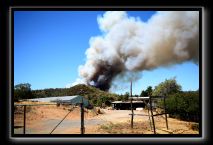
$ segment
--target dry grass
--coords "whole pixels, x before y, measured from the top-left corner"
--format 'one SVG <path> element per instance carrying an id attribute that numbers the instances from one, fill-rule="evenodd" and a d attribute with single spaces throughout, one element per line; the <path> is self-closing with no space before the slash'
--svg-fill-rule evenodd
<path id="1" fill-rule="evenodd" d="M 121 123 L 113 123 L 111 122 L 107 124 L 102 125 L 99 127 L 99 131 L 102 133 L 113 134 L 153 134 L 153 131 L 150 126 L 150 123 L 147 121 L 141 122 L 143 121 L 134 121 L 133 130 L 130 125 L 130 121 Z M 162 117 L 156 117 L 155 120 L 156 133 L 159 134 L 197 134 L 200 132 L 196 129 L 193 129 L 191 125 L 196 123 L 190 123 L 183 121 L 178 120 L 176 119 L 168 118 L 169 125 L 169 129 L 167 130 L 164 118 Z"/>
<path id="2" fill-rule="evenodd" d="M 132 130 L 129 122 L 121 123 L 114 123 L 110 122 L 110 123 L 103 125 L 100 126 L 99 131 L 103 133 L 112 134 L 146 134 L 144 133 L 148 134 L 153 132 L 149 129 L 147 122 L 136 122 L 135 121 L 134 126 Z"/>
<path id="3" fill-rule="evenodd" d="M 128 115 L 131 111 L 125 110 L 98 109 L 98 107 L 96 111 L 90 110 L 85 109 L 85 119 L 97 119 L 106 120 L 108 123 L 100 125 L 89 125 L 85 127 L 86 134 L 154 134 L 150 127 L 150 124 L 147 117 L 142 118 L 138 116 L 134 118 L 134 126 L 131 130 L 130 121 L 130 116 Z M 28 128 L 34 128 L 37 123 L 47 120 L 56 119 L 61 120 L 69 111 L 72 107 L 73 109 L 72 112 L 68 115 L 66 119 L 71 120 L 80 120 L 80 108 L 67 105 L 61 105 L 57 107 L 56 105 L 47 105 L 45 106 L 28 106 L 26 116 L 27 120 L 26 122 Z M 164 115 L 155 117 L 156 131 L 159 134 L 199 134 L 199 124 L 191 122 L 181 121 L 177 119 L 172 118 L 168 117 L 169 128 L 167 131 L 165 121 Z M 14 117 L 15 121 L 15 126 L 21 126 L 23 123 L 23 107 L 18 106 L 15 111 Z M 61 133 L 66 134 L 72 133 L 80 134 L 80 128 L 67 128 Z M 30 103 L 35 104 L 39 104 L 39 102 L 19 102 L 22 104 L 24 103 L 28 104 Z M 146 110 L 141 112 L 139 111 L 134 111 L 137 113 L 147 114 Z M 100 114 L 95 114 L 100 111 Z"/>
<path id="4" fill-rule="evenodd" d="M 40 121 L 55 119 L 62 119 L 70 110 L 71 109 L 72 111 L 67 117 L 66 119 L 71 120 L 80 120 L 80 108 L 76 106 L 65 105 L 61 105 L 57 107 L 56 105 L 46 105 L 42 106 L 27 106 L 26 111 L 26 121 L 29 127 L 34 124 Z M 18 126 L 23 124 L 23 107 L 21 106 L 17 106 L 14 112 L 14 118 L 15 126 Z M 92 110 L 89 110 L 85 109 L 85 119 L 92 118 L 96 116 L 96 112 L 95 114 Z M 33 104 L 37 103 L 39 102 L 33 102 Z M 27 104 L 29 104 L 28 101 Z M 21 104 L 23 104 L 22 102 Z"/>

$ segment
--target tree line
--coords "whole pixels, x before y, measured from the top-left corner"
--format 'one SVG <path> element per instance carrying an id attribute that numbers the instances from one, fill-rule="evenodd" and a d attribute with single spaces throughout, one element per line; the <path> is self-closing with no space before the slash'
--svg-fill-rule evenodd
<path id="1" fill-rule="evenodd" d="M 182 91 L 181 85 L 177 83 L 176 78 L 171 78 L 164 81 L 158 84 L 154 89 L 149 85 L 146 90 L 141 91 L 140 95 L 133 95 L 133 97 L 144 96 L 166 96 L 166 109 L 169 113 L 171 117 L 178 118 L 183 120 L 194 121 L 199 122 L 200 109 L 199 90 L 195 91 Z M 18 101 L 23 99 L 36 98 L 50 97 L 57 96 L 66 96 L 81 95 L 87 98 L 93 106 L 110 106 L 112 101 L 127 101 L 130 96 L 129 91 L 124 94 L 117 94 L 106 92 L 90 86 L 82 85 L 78 85 L 68 88 L 63 88 L 36 90 L 31 90 L 31 85 L 28 83 L 23 83 L 14 86 L 14 101 Z M 162 101 L 158 102 L 158 106 L 162 106 Z"/>

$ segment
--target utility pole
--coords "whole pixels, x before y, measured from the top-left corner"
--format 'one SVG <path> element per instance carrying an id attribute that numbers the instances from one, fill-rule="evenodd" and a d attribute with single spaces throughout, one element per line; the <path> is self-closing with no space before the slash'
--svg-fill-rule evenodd
<path id="1" fill-rule="evenodd" d="M 134 116 L 133 107 L 132 100 L 133 102 L 132 95 L 132 79 L 131 82 L 130 89 L 131 103 L 131 113 L 132 111 L 131 118 L 131 128 L 133 128 L 133 122 Z"/>
<path id="2" fill-rule="evenodd" d="M 131 79 L 130 90 L 130 95 L 132 98 L 132 81 Z"/>

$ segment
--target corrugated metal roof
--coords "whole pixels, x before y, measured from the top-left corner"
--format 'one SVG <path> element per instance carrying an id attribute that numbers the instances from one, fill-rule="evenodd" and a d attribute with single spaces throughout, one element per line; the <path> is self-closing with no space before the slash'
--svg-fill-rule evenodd
<path id="1" fill-rule="evenodd" d="M 75 96 L 64 96 L 54 97 L 38 98 L 32 99 L 28 99 L 26 100 L 31 101 L 46 102 L 56 102 L 65 103 L 74 104 L 78 104 L 82 102 L 82 98 L 83 100 L 83 102 L 84 106 L 88 106 L 89 105 L 89 101 L 82 96 L 77 95 Z"/>
<path id="2" fill-rule="evenodd" d="M 71 100 L 79 96 L 59 96 L 57 97 L 48 97 L 42 98 L 28 99 L 27 100 L 31 101 L 46 102 L 52 102 L 60 100 L 61 101 Z"/>

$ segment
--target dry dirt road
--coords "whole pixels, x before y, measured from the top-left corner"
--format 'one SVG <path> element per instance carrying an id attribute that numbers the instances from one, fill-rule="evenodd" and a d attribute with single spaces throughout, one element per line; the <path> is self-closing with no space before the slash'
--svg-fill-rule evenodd
<path id="1" fill-rule="evenodd" d="M 85 110 L 85 134 L 94 134 L 117 133 L 125 133 L 154 134 L 150 127 L 149 116 L 142 116 L 134 115 L 134 125 L 135 131 L 131 130 L 130 125 L 131 116 L 128 114 L 131 114 L 131 110 L 115 110 L 101 109 L 102 114 L 96 115 L 93 111 L 89 110 Z M 62 106 L 61 107 L 51 106 L 42 106 L 40 107 L 32 108 L 27 112 L 26 129 L 26 134 L 49 134 L 58 123 L 62 120 L 65 115 L 69 112 L 67 108 Z M 166 130 L 165 120 L 162 116 L 160 117 L 155 117 L 156 125 L 157 132 L 163 134 L 173 133 L 180 134 L 178 133 L 187 134 L 198 134 L 198 131 L 195 131 L 189 128 L 190 123 L 171 118 L 168 118 L 169 126 L 170 130 Z M 54 130 L 53 134 L 80 134 L 80 112 L 79 108 L 75 108 L 59 126 Z M 23 114 L 19 113 L 20 114 L 15 114 L 15 126 L 19 126 L 23 124 Z M 14 131 L 15 134 L 23 134 L 23 128 L 15 128 Z M 139 111 L 134 109 L 134 114 L 140 114 L 147 115 L 147 112 L 143 110 Z M 118 129 L 121 132 L 117 132 Z"/>
<path id="2" fill-rule="evenodd" d="M 96 117 L 102 119 L 100 120 L 104 120 L 108 122 L 116 123 L 120 123 L 128 121 L 130 121 L 131 117 L 131 110 L 113 110 L 103 109 L 101 110 L 105 113 L 104 114 L 96 116 Z M 134 110 L 134 121 L 148 121 L 149 117 L 147 116 L 140 116 L 136 114 L 139 114 L 148 115 L 147 112 L 146 112 L 142 110 L 138 111 L 140 110 Z"/>

